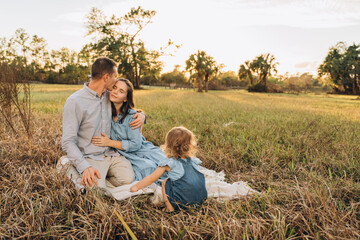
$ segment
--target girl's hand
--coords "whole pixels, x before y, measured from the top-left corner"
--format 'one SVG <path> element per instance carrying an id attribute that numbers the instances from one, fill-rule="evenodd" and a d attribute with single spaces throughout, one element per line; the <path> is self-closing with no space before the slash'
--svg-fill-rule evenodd
<path id="1" fill-rule="evenodd" d="M 130 188 L 130 192 L 136 192 L 140 189 L 135 185 L 134 185 Z"/>
<path id="2" fill-rule="evenodd" d="M 96 146 L 110 146 L 110 142 L 111 140 L 106 134 L 102 133 L 100 134 L 104 137 L 93 137 L 91 142 Z"/>

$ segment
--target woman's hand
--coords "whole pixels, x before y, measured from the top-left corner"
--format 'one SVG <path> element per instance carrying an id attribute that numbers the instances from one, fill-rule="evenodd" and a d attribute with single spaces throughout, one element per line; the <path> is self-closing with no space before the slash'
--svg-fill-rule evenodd
<path id="1" fill-rule="evenodd" d="M 135 185 L 137 184 L 133 185 L 130 189 L 130 192 L 136 192 L 140 189 Z"/>
<path id="2" fill-rule="evenodd" d="M 133 117 L 134 121 L 130 122 L 130 124 L 129 124 L 132 129 L 136 129 L 136 128 L 140 127 L 140 132 L 141 132 L 145 121 L 145 117 L 146 118 L 144 113 L 142 112 L 138 113 L 136 113 Z"/>
<path id="3" fill-rule="evenodd" d="M 92 140 L 92 144 L 94 144 L 96 146 L 110 146 L 110 142 L 111 140 L 106 134 L 102 133 L 100 134 L 104 137 L 93 137 Z"/>

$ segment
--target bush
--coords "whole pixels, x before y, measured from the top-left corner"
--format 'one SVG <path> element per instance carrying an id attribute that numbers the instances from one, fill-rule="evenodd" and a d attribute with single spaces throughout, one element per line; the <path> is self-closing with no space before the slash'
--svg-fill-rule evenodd
<path id="1" fill-rule="evenodd" d="M 161 82 L 168 83 L 185 84 L 187 83 L 187 80 L 184 73 L 177 70 L 177 68 L 176 68 L 171 72 L 165 73 L 161 75 Z"/>
<path id="2" fill-rule="evenodd" d="M 273 93 L 282 93 L 284 92 L 282 87 L 280 85 L 276 84 L 268 83 L 267 88 L 268 88 L 268 92 Z"/>
<path id="3" fill-rule="evenodd" d="M 31 137 L 31 92 L 30 82 L 27 74 L 27 70 L 24 66 L 20 65 L 11 65 L 5 62 L 0 62 L 0 115 L 3 119 L 2 120 L 7 123 L 7 124 L 15 134 L 22 132 L 26 133 L 29 140 Z M 22 124 L 23 128 L 20 130 L 17 126 L 18 121 Z"/>
<path id="4" fill-rule="evenodd" d="M 249 92 L 267 92 L 268 90 L 267 86 L 262 82 L 259 82 L 254 85 L 249 86 L 248 89 Z"/>
<path id="5" fill-rule="evenodd" d="M 226 87 L 215 81 L 209 81 L 208 84 L 208 90 L 226 90 L 230 88 Z"/>
<path id="6" fill-rule="evenodd" d="M 266 86 L 263 82 L 259 82 L 254 85 L 248 87 L 248 91 L 251 92 L 259 92 L 276 93 L 283 93 L 283 90 L 281 86 L 277 84 L 269 83 L 268 82 Z"/>

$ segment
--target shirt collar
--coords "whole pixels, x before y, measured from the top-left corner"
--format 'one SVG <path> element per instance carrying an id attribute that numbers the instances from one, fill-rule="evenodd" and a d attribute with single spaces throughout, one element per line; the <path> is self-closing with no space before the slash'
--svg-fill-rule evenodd
<path id="1" fill-rule="evenodd" d="M 129 115 L 133 115 L 137 113 L 136 110 L 132 109 L 129 109 L 128 114 Z M 118 116 L 118 118 L 116 122 L 119 122 L 122 117 L 123 117 L 122 113 L 119 113 Z"/>
<path id="2" fill-rule="evenodd" d="M 85 83 L 84 82 L 84 86 L 83 89 L 92 95 L 96 97 L 102 97 L 107 90 L 105 89 L 101 96 L 99 96 L 97 92 L 93 90 L 88 87 L 89 82 Z"/>

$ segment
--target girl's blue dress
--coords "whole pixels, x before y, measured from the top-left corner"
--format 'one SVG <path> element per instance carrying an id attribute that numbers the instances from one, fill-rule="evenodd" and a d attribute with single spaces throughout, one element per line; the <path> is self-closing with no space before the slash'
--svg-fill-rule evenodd
<path id="1" fill-rule="evenodd" d="M 158 166 L 158 162 L 166 158 L 165 154 L 160 148 L 155 146 L 150 142 L 145 140 L 145 139 L 140 132 L 140 128 L 132 129 L 128 124 L 133 121 L 133 117 L 136 111 L 132 109 L 130 109 L 128 114 L 121 123 L 120 120 L 122 118 L 122 114 L 119 114 L 116 123 L 112 117 L 110 137 L 113 140 L 122 141 L 122 146 L 124 150 L 116 149 L 119 153 L 127 158 L 132 164 L 135 174 L 134 181 L 139 181 L 150 174 L 155 171 Z M 168 177 L 166 172 L 160 179 L 160 181 Z"/>
<path id="2" fill-rule="evenodd" d="M 199 170 L 198 166 L 201 162 L 198 158 L 192 157 L 193 158 L 182 159 L 178 158 L 177 160 L 170 158 L 164 159 L 159 162 L 159 166 L 169 166 L 170 170 L 168 174 L 169 179 L 166 181 L 165 188 L 165 193 L 167 194 L 169 202 L 171 203 L 175 210 L 179 210 L 179 208 L 185 209 L 191 205 L 200 205 L 207 197 L 207 192 L 205 182 L 205 178 L 203 174 Z"/>

